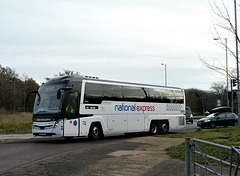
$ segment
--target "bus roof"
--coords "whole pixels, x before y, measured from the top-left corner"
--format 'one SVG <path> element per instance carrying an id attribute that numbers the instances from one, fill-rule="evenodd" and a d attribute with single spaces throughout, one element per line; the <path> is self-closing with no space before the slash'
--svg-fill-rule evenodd
<path id="1" fill-rule="evenodd" d="M 101 79 L 97 78 L 99 77 L 95 77 L 80 75 L 77 74 L 73 75 L 61 76 L 53 78 L 46 82 L 44 85 L 56 84 L 60 84 L 62 83 L 66 84 L 70 81 L 71 82 L 77 82 L 85 80 L 88 81 L 100 82 L 115 83 L 123 84 L 136 85 L 141 86 L 158 87 L 164 88 L 177 89 L 182 89 L 178 87 L 163 86 L 148 84 L 136 83 L 120 81 L 113 80 Z"/>

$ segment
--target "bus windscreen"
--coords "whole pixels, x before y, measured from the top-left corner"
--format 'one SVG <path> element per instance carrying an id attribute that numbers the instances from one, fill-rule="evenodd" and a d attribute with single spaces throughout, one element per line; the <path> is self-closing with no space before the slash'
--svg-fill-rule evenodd
<path id="1" fill-rule="evenodd" d="M 61 87 L 62 89 L 63 85 L 45 85 L 47 86 L 43 86 L 38 90 L 39 95 L 36 95 L 34 110 L 34 114 L 45 113 L 57 113 L 61 111 L 62 99 L 63 98 L 58 99 L 57 96 L 57 92 Z M 40 98 L 39 96 L 40 94 Z"/>

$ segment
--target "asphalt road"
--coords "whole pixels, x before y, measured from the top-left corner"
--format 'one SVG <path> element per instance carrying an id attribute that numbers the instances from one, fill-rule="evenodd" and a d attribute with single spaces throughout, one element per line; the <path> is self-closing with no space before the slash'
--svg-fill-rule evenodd
<path id="1" fill-rule="evenodd" d="M 197 120 L 194 119 L 194 121 L 192 125 L 189 121 L 187 124 L 185 128 L 178 130 L 174 130 L 170 131 L 170 133 L 173 132 L 193 132 L 197 130 L 197 129 L 201 127 L 197 127 Z"/>
<path id="2" fill-rule="evenodd" d="M 92 147 L 101 146 L 107 144 L 119 142 L 123 141 L 129 138 L 134 138 L 137 136 L 118 136 L 116 137 L 108 137 L 103 140 L 92 141 L 88 139 L 83 139 L 79 138 L 68 141 L 64 139 L 44 138 L 36 138 L 24 140 L 15 140 L 8 142 L 0 142 L 0 174 L 5 173 L 21 166 L 24 166 L 32 163 L 51 158 L 56 156 L 65 154 L 75 150 L 80 150 L 84 151 L 84 150 Z M 188 123 L 184 129 L 179 130 L 171 131 L 171 133 L 184 132 L 190 132 L 195 131 L 198 127 L 196 126 L 196 122 L 192 123 L 194 124 Z M 101 153 L 101 151 L 98 152 Z"/>
<path id="3" fill-rule="evenodd" d="M 46 159 L 59 155 L 65 154 L 71 151 L 78 150 L 83 150 L 93 146 L 102 145 L 105 143 L 109 143 L 115 140 L 122 140 L 127 138 L 119 135 L 118 137 L 112 137 L 97 141 L 92 141 L 88 139 L 82 139 L 78 138 L 71 141 L 68 141 L 64 139 L 52 139 L 54 138 L 48 139 L 45 138 L 39 139 L 40 138 L 24 140 L 19 140 L 8 142 L 4 142 L 0 143 L 0 174 L 21 166 L 29 164 L 38 161 Z"/>

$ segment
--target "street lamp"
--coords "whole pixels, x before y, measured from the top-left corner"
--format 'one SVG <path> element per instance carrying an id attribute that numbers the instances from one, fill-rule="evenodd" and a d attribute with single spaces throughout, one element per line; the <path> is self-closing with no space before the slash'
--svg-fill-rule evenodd
<path id="1" fill-rule="evenodd" d="M 160 64 L 165 66 L 165 86 L 167 86 L 167 73 L 166 64 L 162 63 Z"/>
<path id="2" fill-rule="evenodd" d="M 240 100 L 239 91 L 240 87 L 239 82 L 239 64 L 238 49 L 238 38 L 239 40 L 238 36 L 237 23 L 237 7 L 236 0 L 234 0 L 234 8 L 235 24 L 235 36 L 236 52 L 236 61 L 237 67 L 236 65 L 237 69 L 237 79 L 238 83 L 237 88 L 237 108 L 238 120 L 239 118 L 238 122 L 238 126 L 240 126 L 240 106 L 239 102 Z"/>
<path id="3" fill-rule="evenodd" d="M 228 88 L 229 90 L 228 85 L 228 58 L 227 49 L 228 51 L 227 42 L 227 38 L 222 38 L 225 40 L 225 44 L 226 56 L 226 75 L 227 89 L 227 106 L 229 106 L 228 93 Z M 214 40 L 221 40 L 221 38 L 214 38 Z"/>

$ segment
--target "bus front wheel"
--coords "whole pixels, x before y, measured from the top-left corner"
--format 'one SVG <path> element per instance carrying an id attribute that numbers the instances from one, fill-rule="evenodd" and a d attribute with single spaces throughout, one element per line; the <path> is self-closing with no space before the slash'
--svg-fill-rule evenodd
<path id="1" fill-rule="evenodd" d="M 89 138 L 93 140 L 95 140 L 99 139 L 103 137 L 103 134 L 101 126 L 99 123 L 93 123 L 91 126 L 89 133 Z"/>

